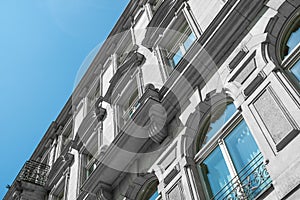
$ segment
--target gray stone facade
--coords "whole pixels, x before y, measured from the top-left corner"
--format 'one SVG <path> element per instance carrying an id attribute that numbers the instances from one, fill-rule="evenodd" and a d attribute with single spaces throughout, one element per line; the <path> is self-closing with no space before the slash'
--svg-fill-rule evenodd
<path id="1" fill-rule="evenodd" d="M 56 120 L 52 123 L 28 162 L 24 166 L 3 200 L 145 200 L 152 199 L 161 200 L 244 199 L 300 199 L 300 136 L 300 81 L 297 76 L 297 63 L 300 58 L 300 42 L 290 50 L 285 46 L 291 35 L 300 28 L 300 1 L 295 0 L 131 0 L 127 7 L 94 59 Z M 228 143 L 235 133 L 237 143 Z"/>

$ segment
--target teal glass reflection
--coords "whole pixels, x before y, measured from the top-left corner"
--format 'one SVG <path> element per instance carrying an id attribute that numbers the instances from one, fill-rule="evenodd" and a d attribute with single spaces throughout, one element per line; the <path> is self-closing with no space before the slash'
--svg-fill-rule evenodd
<path id="1" fill-rule="evenodd" d="M 156 200 L 156 199 L 159 195 L 158 191 L 156 190 L 154 194 L 148 199 L 151 200 Z"/>
<path id="2" fill-rule="evenodd" d="M 175 67 L 179 62 L 183 56 L 181 50 L 179 49 L 173 57 L 172 60 L 172 64 L 171 64 L 174 69 Z"/>
<path id="3" fill-rule="evenodd" d="M 300 82 L 300 60 L 298 60 L 294 66 L 290 69 L 291 73 L 297 78 L 298 82 Z"/>
<path id="4" fill-rule="evenodd" d="M 300 18 L 298 17 L 290 26 L 288 31 L 286 34 L 286 40 L 284 40 L 284 45 L 282 49 L 281 50 L 282 55 L 282 59 L 284 59 L 292 53 L 296 48 L 299 45 L 300 41 Z"/>
<path id="5" fill-rule="evenodd" d="M 300 27 L 298 26 L 296 30 L 293 32 L 291 34 L 288 40 L 286 46 L 287 44 L 288 50 L 288 55 L 295 49 L 300 42 Z"/>
<path id="6" fill-rule="evenodd" d="M 228 184 L 231 179 L 231 177 L 223 156 L 221 151 L 219 147 L 217 147 L 200 165 L 200 166 L 204 181 L 206 183 L 208 192 L 210 197 L 211 198 L 217 194 L 220 190 L 226 186 L 226 187 L 230 187 Z"/>
<path id="7" fill-rule="evenodd" d="M 231 117 L 234 113 L 235 113 L 236 109 L 233 103 L 231 103 L 227 105 L 225 109 L 221 111 L 217 113 L 215 113 L 215 116 L 211 117 L 209 127 L 205 137 L 201 144 L 201 147 L 203 147 L 206 143 L 210 141 L 211 139 L 221 128 Z M 212 119 L 213 118 L 215 119 Z"/>
<path id="8" fill-rule="evenodd" d="M 234 164 L 237 171 L 238 172 L 242 170 L 246 165 L 256 157 L 260 152 L 256 143 L 245 121 L 243 119 L 232 131 L 224 140 L 226 145 Z"/>
<path id="9" fill-rule="evenodd" d="M 186 40 L 183 44 L 184 47 L 186 51 L 188 50 L 196 39 L 196 38 L 193 32 L 192 31 Z"/>

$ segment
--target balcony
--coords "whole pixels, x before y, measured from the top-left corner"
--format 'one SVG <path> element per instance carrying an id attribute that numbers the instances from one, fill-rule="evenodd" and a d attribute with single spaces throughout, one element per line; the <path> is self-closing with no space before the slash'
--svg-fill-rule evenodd
<path id="1" fill-rule="evenodd" d="M 45 186 L 46 183 L 48 178 L 49 166 L 42 163 L 37 162 L 32 160 L 28 160 L 30 161 L 27 161 L 21 170 L 16 180 L 28 182 L 38 185 L 43 186 Z"/>
<path id="2" fill-rule="evenodd" d="M 250 200 L 255 199 L 259 196 L 271 186 L 272 182 L 268 172 L 267 171 L 265 166 L 263 157 L 261 153 L 260 153 L 252 159 L 238 174 L 236 177 L 235 177 L 220 190 L 212 199 L 216 200 L 220 199 L 241 200 Z"/>

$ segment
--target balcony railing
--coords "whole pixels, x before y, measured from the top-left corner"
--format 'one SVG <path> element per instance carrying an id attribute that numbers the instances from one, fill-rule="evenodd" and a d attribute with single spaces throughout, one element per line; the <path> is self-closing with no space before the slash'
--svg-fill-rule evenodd
<path id="1" fill-rule="evenodd" d="M 49 169 L 50 167 L 47 165 L 35 161 L 29 160 L 31 161 L 27 161 L 21 170 L 18 176 L 18 180 L 20 181 L 24 181 L 28 182 L 42 186 L 46 186 L 45 185 L 47 181 Z"/>
<path id="2" fill-rule="evenodd" d="M 261 153 L 260 153 L 255 157 L 240 171 L 236 177 L 235 177 L 220 190 L 212 199 L 217 200 L 217 199 L 228 200 L 251 200 L 257 197 L 270 187 L 272 182 L 268 172 L 267 171 L 265 166 L 263 157 Z"/>

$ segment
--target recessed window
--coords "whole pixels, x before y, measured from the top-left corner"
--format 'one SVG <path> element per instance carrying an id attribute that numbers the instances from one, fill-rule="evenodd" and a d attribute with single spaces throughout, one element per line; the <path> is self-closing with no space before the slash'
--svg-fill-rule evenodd
<path id="1" fill-rule="evenodd" d="M 300 81 L 300 29 L 300 17 L 298 16 L 297 16 L 288 27 L 284 34 L 280 51 L 280 55 L 283 62 L 282 63 L 282 67 L 288 71 L 288 74 L 290 74 L 291 80 L 299 85 Z"/>
<path id="2" fill-rule="evenodd" d="M 130 116 L 131 117 L 137 109 L 139 106 L 138 99 L 139 101 L 139 96 L 138 89 L 134 89 L 136 90 L 131 94 L 129 100 L 128 98 L 128 102 L 126 101 L 123 107 L 123 113 L 124 111 L 123 118 L 126 122 Z"/>
<path id="3" fill-rule="evenodd" d="M 196 36 L 185 17 L 183 13 L 181 13 L 183 12 L 179 13 L 176 19 L 164 32 L 163 37 L 158 45 L 159 48 L 162 56 L 163 62 L 165 66 L 167 74 L 170 74 L 173 70 L 184 57 L 187 52 L 196 40 Z"/>
<path id="4" fill-rule="evenodd" d="M 82 154 L 82 163 L 81 161 L 82 167 L 82 172 L 81 181 L 82 179 L 81 183 L 84 183 L 85 181 L 86 180 L 91 176 L 92 172 L 96 169 L 97 165 L 96 164 L 96 160 L 91 154 L 87 153 L 88 154 Z"/>
<path id="5" fill-rule="evenodd" d="M 154 181 L 153 181 L 144 188 L 139 194 L 138 200 L 157 200 L 159 197 L 160 196 L 157 189 L 158 183 L 158 181 L 156 180 Z"/>
<path id="6" fill-rule="evenodd" d="M 201 148 L 209 142 L 213 137 L 221 128 L 229 119 L 235 112 L 236 111 L 235 107 L 233 103 L 229 103 L 227 106 L 223 106 L 223 108 L 219 108 L 214 114 L 209 117 L 203 131 L 206 132 L 207 132 L 203 138 L 201 138 L 199 146 Z"/>
<path id="7" fill-rule="evenodd" d="M 281 51 L 281 58 L 284 59 L 292 53 L 300 43 L 300 17 L 297 18 L 299 19 L 297 19 L 292 23 L 287 32 L 285 35 L 285 37 L 283 43 L 283 47 Z"/>
<path id="8" fill-rule="evenodd" d="M 138 77 L 137 74 L 136 74 L 132 76 L 132 77 L 127 84 L 127 85 L 120 88 L 124 90 L 121 91 L 120 98 L 116 103 L 117 105 L 117 109 L 118 125 L 117 129 L 122 128 L 122 127 L 126 122 L 130 120 L 138 108 L 139 108 L 140 104 L 138 100 L 142 95 L 141 91 L 138 88 L 138 80 L 137 82 Z"/>
<path id="9" fill-rule="evenodd" d="M 271 185 L 271 180 L 263 162 L 264 160 L 262 155 L 246 123 L 235 110 L 234 104 L 228 103 L 225 108 L 221 108 L 213 114 L 211 116 L 212 122 L 208 124 L 210 128 L 202 128 L 207 131 L 204 134 L 210 142 L 209 148 L 206 143 L 200 143 L 200 149 L 198 155 L 197 154 L 199 172 L 202 183 L 207 199 L 253 199 L 263 192 L 267 188 Z"/>
<path id="10" fill-rule="evenodd" d="M 173 47 L 177 48 L 177 49 L 175 53 L 171 53 L 171 55 L 169 59 L 170 63 L 170 64 L 174 69 L 176 66 L 183 57 L 187 51 L 191 46 L 195 40 L 196 38 L 193 32 L 187 27 L 188 30 L 187 35 L 183 35 L 182 37 L 182 41 L 177 44 L 178 45 Z"/>
<path id="11" fill-rule="evenodd" d="M 297 78 L 298 82 L 300 82 L 300 61 L 299 59 L 296 63 L 296 64 L 293 65 L 290 69 L 290 70 L 295 77 Z"/>
<path id="12" fill-rule="evenodd" d="M 121 34 L 117 34 L 114 39 L 115 40 L 117 44 L 116 51 L 116 58 L 117 68 L 123 64 L 131 54 L 134 49 L 134 44 L 132 40 L 132 34 L 130 30 L 129 30 Z"/>

